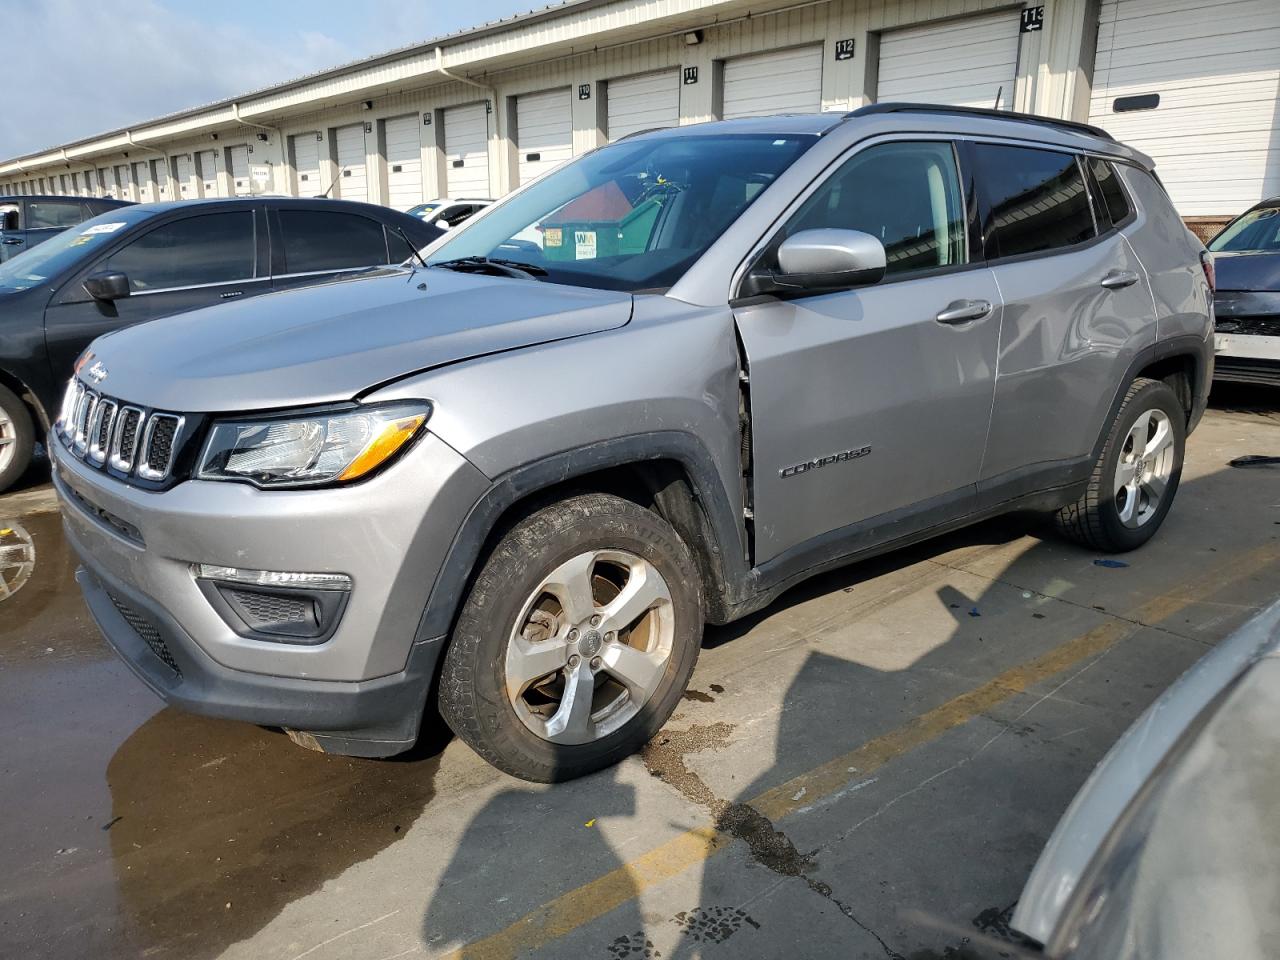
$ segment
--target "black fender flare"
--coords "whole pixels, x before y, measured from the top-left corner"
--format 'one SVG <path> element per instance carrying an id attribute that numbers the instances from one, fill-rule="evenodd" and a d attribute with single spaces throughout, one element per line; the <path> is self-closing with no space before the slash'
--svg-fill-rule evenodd
<path id="1" fill-rule="evenodd" d="M 606 440 L 563 451 L 515 469 L 497 478 L 468 512 L 447 551 L 428 598 L 415 639 L 422 642 L 449 634 L 481 553 L 503 515 L 515 504 L 552 486 L 610 468 L 632 466 L 660 460 L 674 460 L 683 467 L 692 488 L 691 493 L 705 515 L 711 541 L 708 545 L 720 562 L 726 599 L 734 600 L 747 590 L 749 571 L 745 553 L 745 533 L 740 518 L 736 516 L 710 451 L 693 435 L 680 431 L 655 431 Z"/>

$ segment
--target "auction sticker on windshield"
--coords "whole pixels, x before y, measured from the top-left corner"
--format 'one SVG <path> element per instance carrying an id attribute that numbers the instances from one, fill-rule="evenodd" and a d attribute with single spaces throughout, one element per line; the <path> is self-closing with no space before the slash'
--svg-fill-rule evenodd
<path id="1" fill-rule="evenodd" d="M 94 225 L 82 231 L 81 236 L 87 236 L 113 233 L 127 225 L 125 222 L 108 222 Z"/>
<path id="2" fill-rule="evenodd" d="M 595 259 L 597 248 L 595 231 L 575 231 L 575 260 Z"/>

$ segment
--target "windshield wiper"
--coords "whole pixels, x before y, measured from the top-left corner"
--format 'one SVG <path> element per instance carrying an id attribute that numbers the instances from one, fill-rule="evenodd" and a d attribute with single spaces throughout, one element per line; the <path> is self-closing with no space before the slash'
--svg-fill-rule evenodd
<path id="1" fill-rule="evenodd" d="M 520 279 L 547 276 L 547 271 L 539 266 L 518 261 L 505 259 L 498 259 L 479 256 L 470 256 L 432 263 L 431 266 L 465 272 L 485 272 Z"/>

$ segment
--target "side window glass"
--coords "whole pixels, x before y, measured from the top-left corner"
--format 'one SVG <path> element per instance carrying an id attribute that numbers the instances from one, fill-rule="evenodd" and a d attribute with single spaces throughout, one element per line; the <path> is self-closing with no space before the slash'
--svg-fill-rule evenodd
<path id="1" fill-rule="evenodd" d="M 382 224 L 361 215 L 320 211 L 281 209 L 278 214 L 282 232 L 286 274 L 317 272 L 380 265 L 388 262 L 388 252 Z"/>
<path id="2" fill-rule="evenodd" d="M 1074 155 L 1052 151 L 992 144 L 976 144 L 979 186 L 987 198 L 989 209 L 984 229 L 989 257 L 1007 257 L 1065 248 L 1095 237 L 1095 225 L 1083 177 Z"/>
<path id="3" fill-rule="evenodd" d="M 28 203 L 28 227 L 34 229 L 45 228 L 65 229 L 82 221 L 80 203 L 49 201 L 33 201 Z"/>
<path id="4" fill-rule="evenodd" d="M 858 230 L 879 238 L 885 247 L 888 276 L 963 264 L 968 260 L 963 198 L 952 145 L 946 142 L 904 142 L 884 144 L 866 149 L 853 156 L 810 197 L 785 228 L 788 236 L 807 229 L 834 228 Z"/>
<path id="5" fill-rule="evenodd" d="M 137 292 L 250 279 L 254 276 L 255 252 L 253 212 L 245 211 L 191 217 L 161 226 L 145 234 L 97 265 L 96 270 L 119 271 L 128 275 L 131 290 Z"/>
<path id="6" fill-rule="evenodd" d="M 1121 222 L 1129 215 L 1130 207 L 1118 175 L 1111 164 L 1098 158 L 1094 158 L 1089 161 L 1092 174 L 1098 186 L 1100 199 L 1112 223 L 1116 224 Z"/>

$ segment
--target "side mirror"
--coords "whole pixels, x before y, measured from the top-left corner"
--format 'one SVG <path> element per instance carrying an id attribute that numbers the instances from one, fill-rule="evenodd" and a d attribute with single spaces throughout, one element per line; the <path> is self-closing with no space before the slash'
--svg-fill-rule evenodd
<path id="1" fill-rule="evenodd" d="M 109 302 L 128 297 L 130 293 L 130 286 L 128 278 L 124 273 L 116 271 L 106 271 L 93 274 L 84 280 L 83 286 L 87 293 L 96 300 Z"/>
<path id="2" fill-rule="evenodd" d="M 759 267 L 753 270 L 749 278 L 753 293 L 797 294 L 840 290 L 879 282 L 885 275 L 887 262 L 884 247 L 876 237 L 861 231 L 831 228 L 803 230 L 787 238 L 776 251 L 777 268 L 773 270 Z"/>
<path id="3" fill-rule="evenodd" d="M 11 232 L 20 230 L 19 219 L 19 215 L 17 210 L 9 210 L 4 212 L 3 216 L 3 220 L 0 224 L 0 230 Z"/>

